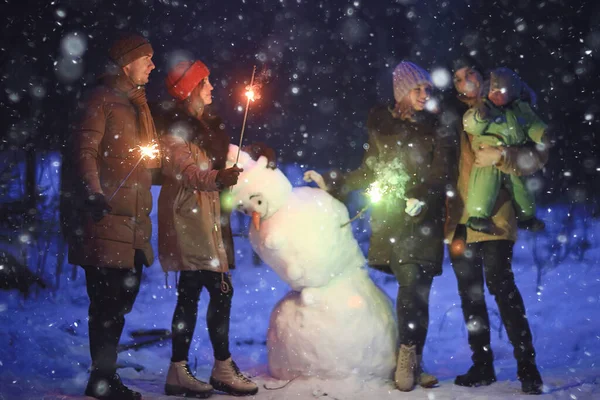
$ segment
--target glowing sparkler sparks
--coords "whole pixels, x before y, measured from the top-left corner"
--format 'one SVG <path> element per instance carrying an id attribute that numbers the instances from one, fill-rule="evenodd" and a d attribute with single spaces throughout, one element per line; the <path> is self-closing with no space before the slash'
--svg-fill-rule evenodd
<path id="1" fill-rule="evenodd" d="M 151 159 L 155 159 L 160 156 L 160 151 L 159 147 L 157 143 L 153 143 L 144 147 L 140 145 L 135 148 L 129 149 L 129 153 L 137 150 L 140 154 L 140 158 L 127 175 L 120 183 L 115 191 L 108 200 L 110 202 L 114 197 L 119 190 L 124 184 L 144 158 Z"/>
<path id="2" fill-rule="evenodd" d="M 393 177 L 385 180 L 377 180 L 371 184 L 365 193 L 369 199 L 369 203 L 358 212 L 352 219 L 341 225 L 342 228 L 360 217 L 372 204 L 376 204 L 387 196 L 392 196 L 390 197 L 407 200 L 404 194 L 404 185 L 406 181 L 406 177 L 391 176 Z M 382 179 L 383 175 L 381 175 Z"/>
<path id="3" fill-rule="evenodd" d="M 376 181 L 371 183 L 369 187 L 365 193 L 369 198 L 370 202 L 364 207 L 351 219 L 345 223 L 340 226 L 343 227 L 349 224 L 361 216 L 371 205 L 371 204 L 375 204 L 382 200 L 385 195 L 391 190 L 391 187 L 380 182 L 380 181 Z"/>
<path id="4" fill-rule="evenodd" d="M 245 94 L 247 98 L 251 101 L 255 101 L 255 93 L 254 89 L 250 88 L 248 88 Z"/>
<path id="5" fill-rule="evenodd" d="M 380 183 L 379 181 L 374 181 L 369 187 L 366 192 L 367 195 L 372 203 L 376 203 L 380 201 L 388 191 L 388 188 Z"/>
<path id="6" fill-rule="evenodd" d="M 129 149 L 129 152 L 133 152 L 137 149 L 140 153 L 142 160 L 145 156 L 149 159 L 155 159 L 159 156 L 160 152 L 157 142 L 147 146 L 137 146 L 137 148 L 131 149 Z"/>

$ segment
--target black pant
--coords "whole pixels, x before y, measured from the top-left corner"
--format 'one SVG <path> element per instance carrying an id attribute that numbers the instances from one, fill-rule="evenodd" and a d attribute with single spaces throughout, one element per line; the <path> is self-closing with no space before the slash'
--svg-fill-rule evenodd
<path id="1" fill-rule="evenodd" d="M 108 377 L 114 375 L 116 370 L 117 348 L 125 323 L 125 315 L 131 311 L 139 290 L 144 260 L 143 252 L 136 250 L 135 257 L 135 269 L 123 269 L 103 267 L 84 266 L 88 296 L 90 300 L 88 325 L 89 329 L 89 341 L 93 372 Z"/>
<path id="2" fill-rule="evenodd" d="M 187 360 L 196 324 L 198 312 L 198 303 L 201 291 L 204 286 L 209 293 L 210 299 L 207 311 L 206 321 L 215 359 L 222 361 L 227 360 L 231 355 L 229 349 L 229 337 L 230 317 L 233 289 L 229 276 L 225 274 L 223 278 L 230 288 L 229 292 L 225 293 L 221 290 L 222 273 L 209 271 L 182 271 L 178 283 L 178 298 L 172 322 L 172 362 L 177 362 Z"/>
<path id="3" fill-rule="evenodd" d="M 463 316 L 468 329 L 468 340 L 473 354 L 472 359 L 474 363 L 493 363 L 493 357 L 490 345 L 490 328 L 489 317 L 484 296 L 484 279 L 490 294 L 494 296 L 503 323 L 510 341 L 514 349 L 514 356 L 518 362 L 533 361 L 535 356 L 530 327 L 526 315 L 522 297 L 516 285 L 511 267 L 514 242 L 507 240 L 495 240 L 468 244 L 464 253 L 451 255 L 451 259 L 454 271 L 457 278 L 458 288 L 462 306 Z"/>
<path id="4" fill-rule="evenodd" d="M 433 276 L 425 271 L 420 265 L 414 264 L 404 264 L 392 267 L 392 269 L 399 283 L 398 294 L 396 304 L 400 343 L 409 346 L 415 345 L 417 355 L 422 354 L 427 335 L 429 322 L 429 297 L 431 288 L 433 281 Z"/>

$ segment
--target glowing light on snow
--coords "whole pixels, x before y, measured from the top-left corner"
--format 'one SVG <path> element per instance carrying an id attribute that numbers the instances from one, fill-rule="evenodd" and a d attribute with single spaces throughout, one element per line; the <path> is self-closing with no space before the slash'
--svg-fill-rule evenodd
<path id="1" fill-rule="evenodd" d="M 364 307 L 364 302 L 361 296 L 355 295 L 353 296 L 351 296 L 348 300 L 348 306 L 353 309 L 356 309 Z"/>
<path id="2" fill-rule="evenodd" d="M 562 234 L 557 237 L 557 241 L 562 244 L 564 244 L 568 241 L 568 237 L 566 235 Z"/>

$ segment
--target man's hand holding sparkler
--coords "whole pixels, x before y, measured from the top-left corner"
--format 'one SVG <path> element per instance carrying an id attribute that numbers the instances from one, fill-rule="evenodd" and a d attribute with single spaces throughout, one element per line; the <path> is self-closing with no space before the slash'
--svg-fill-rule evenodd
<path id="1" fill-rule="evenodd" d="M 236 165 L 233 166 L 233 167 L 220 170 L 217 174 L 216 179 L 216 183 L 219 190 L 223 190 L 225 188 L 233 186 L 237 183 L 239 175 L 244 170 Z"/>

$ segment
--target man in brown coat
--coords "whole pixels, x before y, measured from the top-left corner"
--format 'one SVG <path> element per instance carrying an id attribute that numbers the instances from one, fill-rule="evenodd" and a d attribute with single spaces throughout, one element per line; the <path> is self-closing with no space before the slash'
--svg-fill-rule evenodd
<path id="1" fill-rule="evenodd" d="M 71 225 L 69 234 L 69 262 L 83 267 L 86 274 L 87 292 L 90 300 L 89 315 L 89 335 L 92 370 L 85 394 L 98 399 L 141 399 L 141 394 L 125 387 L 116 373 L 117 347 L 125 322 L 124 316 L 131 311 L 138 292 L 143 265 L 152 265 L 154 257 L 150 243 L 151 223 L 149 216 L 152 206 L 150 169 L 160 167 L 159 159 L 145 158 L 136 166 L 141 157 L 138 146 L 146 146 L 157 142 L 156 130 L 146 101 L 144 85 L 148 82 L 149 74 L 155 67 L 152 61 L 153 50 L 149 42 L 138 34 L 122 36 L 109 50 L 110 68 L 99 78 L 99 85 L 90 92 L 81 106 L 82 115 L 75 126 L 71 141 L 73 195 L 78 225 Z"/>
<path id="2" fill-rule="evenodd" d="M 489 318 L 484 296 L 484 280 L 490 294 L 495 298 L 501 318 L 514 349 L 514 355 L 517 361 L 517 375 L 522 384 L 522 392 L 539 395 L 542 389 L 542 380 L 536 365 L 532 336 L 525 312 L 524 302 L 516 285 L 512 269 L 513 246 L 517 238 L 517 221 L 511 196 L 505 188 L 500 191 L 492 213 L 492 219 L 495 230 L 490 233 L 478 232 L 464 226 L 469 216 L 464 205 L 468 195 L 470 172 L 474 165 L 479 167 L 494 166 L 504 173 L 521 176 L 529 175 L 541 169 L 547 161 L 550 143 L 547 133 L 543 139 L 543 145 L 529 145 L 506 147 L 483 147 L 476 151 L 471 148 L 471 136 L 460 129 L 457 193 L 448 203 L 448 215 L 446 223 L 446 239 L 450 244 L 450 256 L 458 284 L 464 318 L 468 328 L 468 340 L 473 353 L 473 365 L 467 373 L 456 377 L 455 384 L 462 386 L 475 386 L 488 385 L 496 381 L 491 344 Z M 454 82 L 462 108 L 463 113 L 470 107 L 476 106 L 481 99 L 483 80 L 472 59 L 455 68 Z M 458 122 L 462 121 L 462 115 L 459 111 Z"/>

